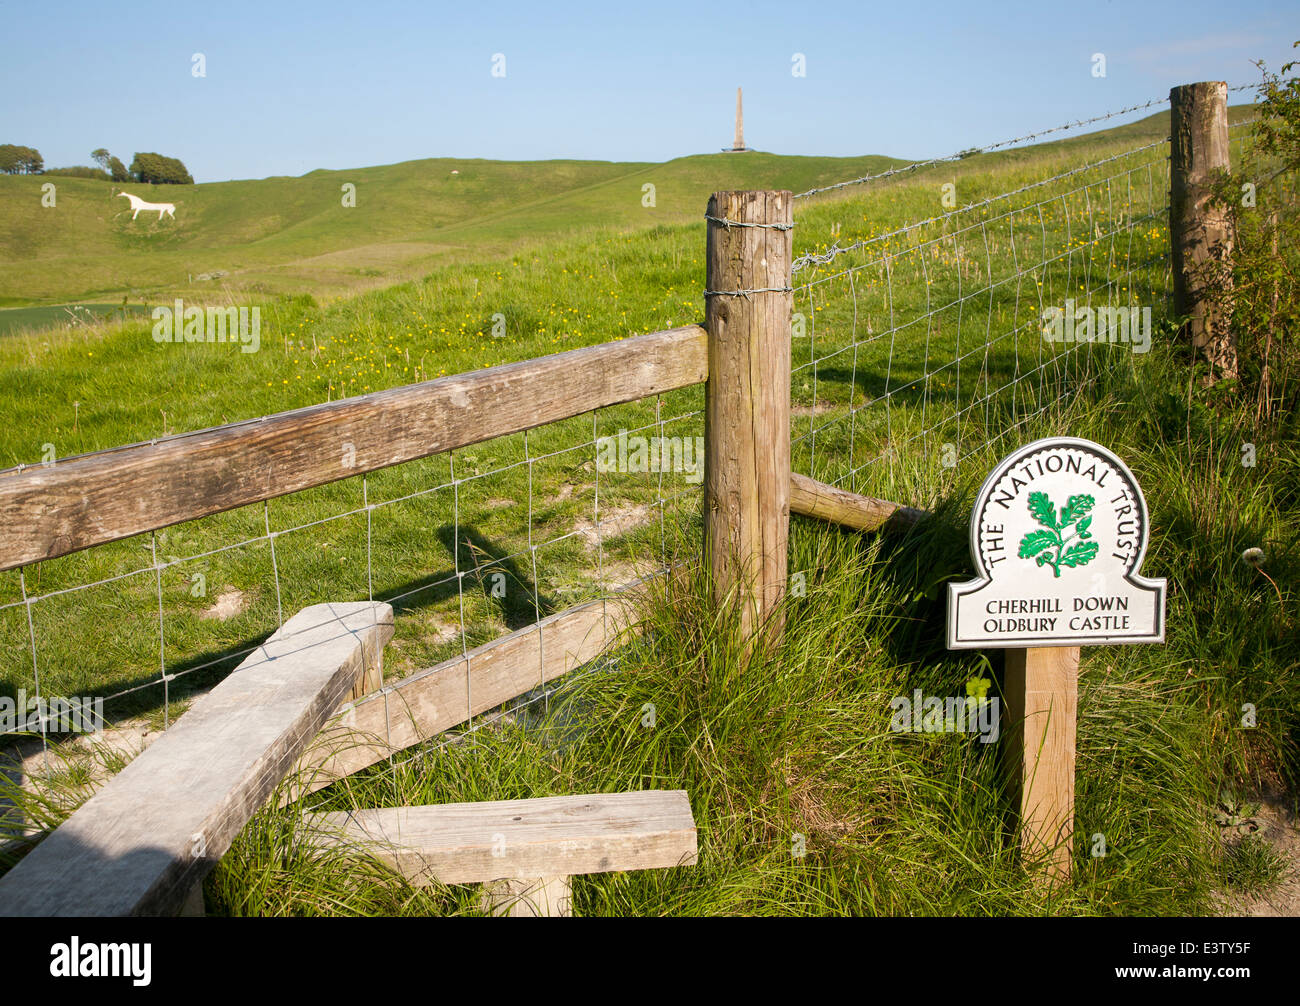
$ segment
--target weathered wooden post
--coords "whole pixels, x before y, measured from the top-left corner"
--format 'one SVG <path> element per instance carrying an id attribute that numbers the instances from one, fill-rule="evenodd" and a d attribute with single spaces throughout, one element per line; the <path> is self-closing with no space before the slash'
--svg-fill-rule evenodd
<path id="1" fill-rule="evenodd" d="M 1174 306 L 1176 314 L 1190 316 L 1186 332 L 1194 349 L 1203 353 L 1211 367 L 1211 377 L 1236 378 L 1238 371 L 1237 344 L 1231 325 L 1233 279 L 1232 256 L 1235 239 L 1232 218 L 1225 206 L 1211 204 L 1213 185 L 1219 173 L 1230 170 L 1226 82 L 1214 81 L 1179 86 L 1171 89 L 1171 174 L 1170 221 Z"/>
<path id="2" fill-rule="evenodd" d="M 570 878 L 565 875 L 531 879 L 504 879 L 485 884 L 482 899 L 484 914 L 493 916 L 516 917 L 572 917 L 572 898 Z"/>
<path id="3" fill-rule="evenodd" d="M 786 590 L 791 467 L 790 428 L 792 195 L 787 191 L 726 191 L 713 194 L 707 210 L 706 320 L 709 372 L 706 393 L 704 504 L 705 552 L 716 601 L 732 597 L 742 605 L 742 631 L 748 639 L 766 622 L 774 641 L 783 627 L 773 615 Z"/>
<path id="4" fill-rule="evenodd" d="M 1077 690 L 1080 646 L 1164 641 L 1165 582 L 1139 576 L 1148 538 L 1147 508 L 1139 486 L 1126 465 L 1107 449 L 1084 439 L 1061 437 L 1035 441 L 1004 458 L 983 483 L 971 517 L 971 551 L 978 578 L 949 586 L 948 648 L 1003 647 L 1006 651 L 1004 693 L 1008 726 L 1008 761 L 1017 793 L 1022 849 L 1028 858 L 1046 858 L 1050 882 L 1058 885 L 1070 879 L 1072 850 Z"/>

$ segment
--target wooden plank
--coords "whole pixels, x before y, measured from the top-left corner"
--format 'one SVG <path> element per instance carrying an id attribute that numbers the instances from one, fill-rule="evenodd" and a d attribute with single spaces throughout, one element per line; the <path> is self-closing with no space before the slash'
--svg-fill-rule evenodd
<path id="1" fill-rule="evenodd" d="M 704 519 L 706 560 L 715 598 L 735 597 L 741 605 L 741 631 L 746 637 L 765 624 L 771 641 L 781 633 L 780 603 L 786 588 L 790 491 L 791 253 L 792 197 L 789 191 L 725 191 L 714 193 L 708 207 L 705 328 L 708 333 L 708 379 L 705 427 Z"/>
<path id="2" fill-rule="evenodd" d="M 927 515 L 926 511 L 849 492 L 796 473 L 791 474 L 790 511 L 865 531 L 886 530 L 901 530 L 913 526 Z"/>
<path id="3" fill-rule="evenodd" d="M 625 630 L 636 626 L 634 608 L 628 596 L 578 605 L 411 676 L 397 681 L 346 708 L 320 733 L 300 762 L 285 799 L 303 796 L 457 725 L 592 660 Z"/>
<path id="4" fill-rule="evenodd" d="M 323 848 L 354 847 L 389 864 L 416 885 L 488 882 L 505 878 L 536 878 L 693 865 L 697 857 L 696 827 L 685 790 L 602 794 L 330 812 L 307 815 L 304 820 L 304 841 Z"/>
<path id="5" fill-rule="evenodd" d="M 698 326 L 689 326 L 286 412 L 264 418 L 0 474 L 0 570 L 18 566 L 554 422 L 593 410 L 701 383 L 707 376 L 706 336 Z"/>
<path id="6" fill-rule="evenodd" d="M 544 877 L 529 879 L 503 879 L 485 885 L 483 895 L 483 910 L 485 915 L 511 917 L 572 917 L 572 891 L 569 877 Z"/>
<path id="7" fill-rule="evenodd" d="M 0 916 L 102 916 L 174 914 L 292 765 L 303 749 L 379 655 L 393 631 L 391 606 L 383 603 L 351 602 L 313 605 L 300 611 L 206 696 L 200 697 L 166 734 L 146 749 L 0 880 Z"/>
<path id="8" fill-rule="evenodd" d="M 1066 883 L 1071 875 L 1076 745 L 1077 691 L 1079 647 L 1032 647 L 1006 650 L 1005 695 L 1009 728 L 1007 748 L 1013 780 L 1018 780 L 1022 850 L 1032 858 L 1046 857 L 1048 883 L 1056 885 Z"/>
<path id="9" fill-rule="evenodd" d="M 1210 364 L 1212 377 L 1235 378 L 1239 375 L 1236 336 L 1232 326 L 1232 257 L 1236 234 L 1230 210 L 1211 198 L 1220 173 L 1230 169 L 1230 150 L 1227 110 L 1227 83 L 1213 80 L 1171 88 L 1170 221 L 1174 314 L 1190 318 L 1185 329 L 1192 345 Z"/>

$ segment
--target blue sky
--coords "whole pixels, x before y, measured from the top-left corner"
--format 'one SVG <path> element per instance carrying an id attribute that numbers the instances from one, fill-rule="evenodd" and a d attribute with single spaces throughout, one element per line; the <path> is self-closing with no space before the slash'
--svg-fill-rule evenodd
<path id="1" fill-rule="evenodd" d="M 1253 84 L 1261 57 L 1274 69 L 1292 56 L 1291 42 L 1300 37 L 1300 3 L 1167 2 L 902 3 L 638 3 L 324 2 L 23 3 L 0 0 L 0 141 L 37 146 L 49 167 L 89 163 L 89 151 L 103 145 L 128 163 L 133 152 L 144 149 L 182 158 L 198 182 L 364 166 L 434 156 L 528 159 L 567 158 L 661 161 L 730 144 L 735 87 L 745 88 L 746 139 L 751 147 L 787 154 L 936 156 L 1165 96 L 1171 85 L 1209 79 Z M 205 55 L 206 77 L 192 76 L 193 53 Z M 1106 77 L 1093 76 L 1093 53 L 1106 55 Z M 505 55 L 505 77 L 490 73 L 495 53 Z M 795 53 L 806 58 L 806 77 L 791 74 Z"/>

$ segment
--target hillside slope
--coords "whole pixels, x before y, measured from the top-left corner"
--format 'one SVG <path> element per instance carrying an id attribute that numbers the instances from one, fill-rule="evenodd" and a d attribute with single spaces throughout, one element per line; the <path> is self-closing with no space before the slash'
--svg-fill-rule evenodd
<path id="1" fill-rule="evenodd" d="M 132 222 L 126 200 L 113 196 L 117 186 L 87 179 L 0 176 L 0 305 L 9 306 L 87 299 L 153 298 L 207 282 L 196 277 L 222 273 L 217 279 L 246 293 L 309 292 L 318 295 L 342 294 L 415 276 L 440 259 L 498 253 L 522 239 L 545 238 L 594 226 L 630 228 L 677 222 L 702 212 L 709 193 L 717 188 L 820 184 L 896 163 L 882 157 L 814 158 L 752 153 L 741 155 L 699 155 L 659 164 L 576 161 L 513 162 L 436 159 L 344 171 L 315 171 L 301 177 L 161 187 L 126 185 L 121 187 L 150 201 L 174 202 L 176 221 L 145 212 Z M 57 207 L 41 207 L 41 185 L 53 181 L 57 186 Z M 355 207 L 343 206 L 344 184 L 355 185 Z M 654 206 L 643 205 L 646 183 L 654 185 Z"/>
<path id="2" fill-rule="evenodd" d="M 176 203 L 175 221 L 143 212 L 135 222 L 113 183 L 64 177 L 0 176 L 0 309 L 82 302 L 154 301 L 182 295 L 193 301 L 306 293 L 322 298 L 345 296 L 425 275 L 435 266 L 457 260 L 479 261 L 519 250 L 527 244 L 599 228 L 627 231 L 698 219 L 712 191 L 730 188 L 786 188 L 799 191 L 881 171 L 907 162 L 879 156 L 840 158 L 751 153 L 693 155 L 662 163 L 559 160 L 520 162 L 441 158 L 338 171 L 317 170 L 306 175 L 183 186 L 121 186 L 147 199 Z M 1110 129 L 1053 135 L 1061 138 L 938 169 L 955 172 L 1030 161 L 1061 164 L 1167 135 L 1169 116 L 1164 112 Z M 42 207 L 40 187 L 49 181 L 57 185 L 57 206 Z M 355 185 L 355 207 L 343 206 L 343 186 Z M 1250 105 L 1230 109 L 1234 122 L 1251 114 Z M 646 186 L 653 185 L 653 205 L 649 207 Z"/>

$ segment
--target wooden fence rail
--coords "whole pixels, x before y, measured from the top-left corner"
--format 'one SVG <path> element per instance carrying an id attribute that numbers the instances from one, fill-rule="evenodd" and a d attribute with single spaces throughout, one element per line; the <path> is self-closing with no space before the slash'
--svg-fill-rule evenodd
<path id="1" fill-rule="evenodd" d="M 262 419 L 0 473 L 0 571 L 191 520 L 577 416 L 601 408 L 642 399 L 703 382 L 707 376 L 706 335 L 699 326 L 688 326 L 276 414 Z"/>

